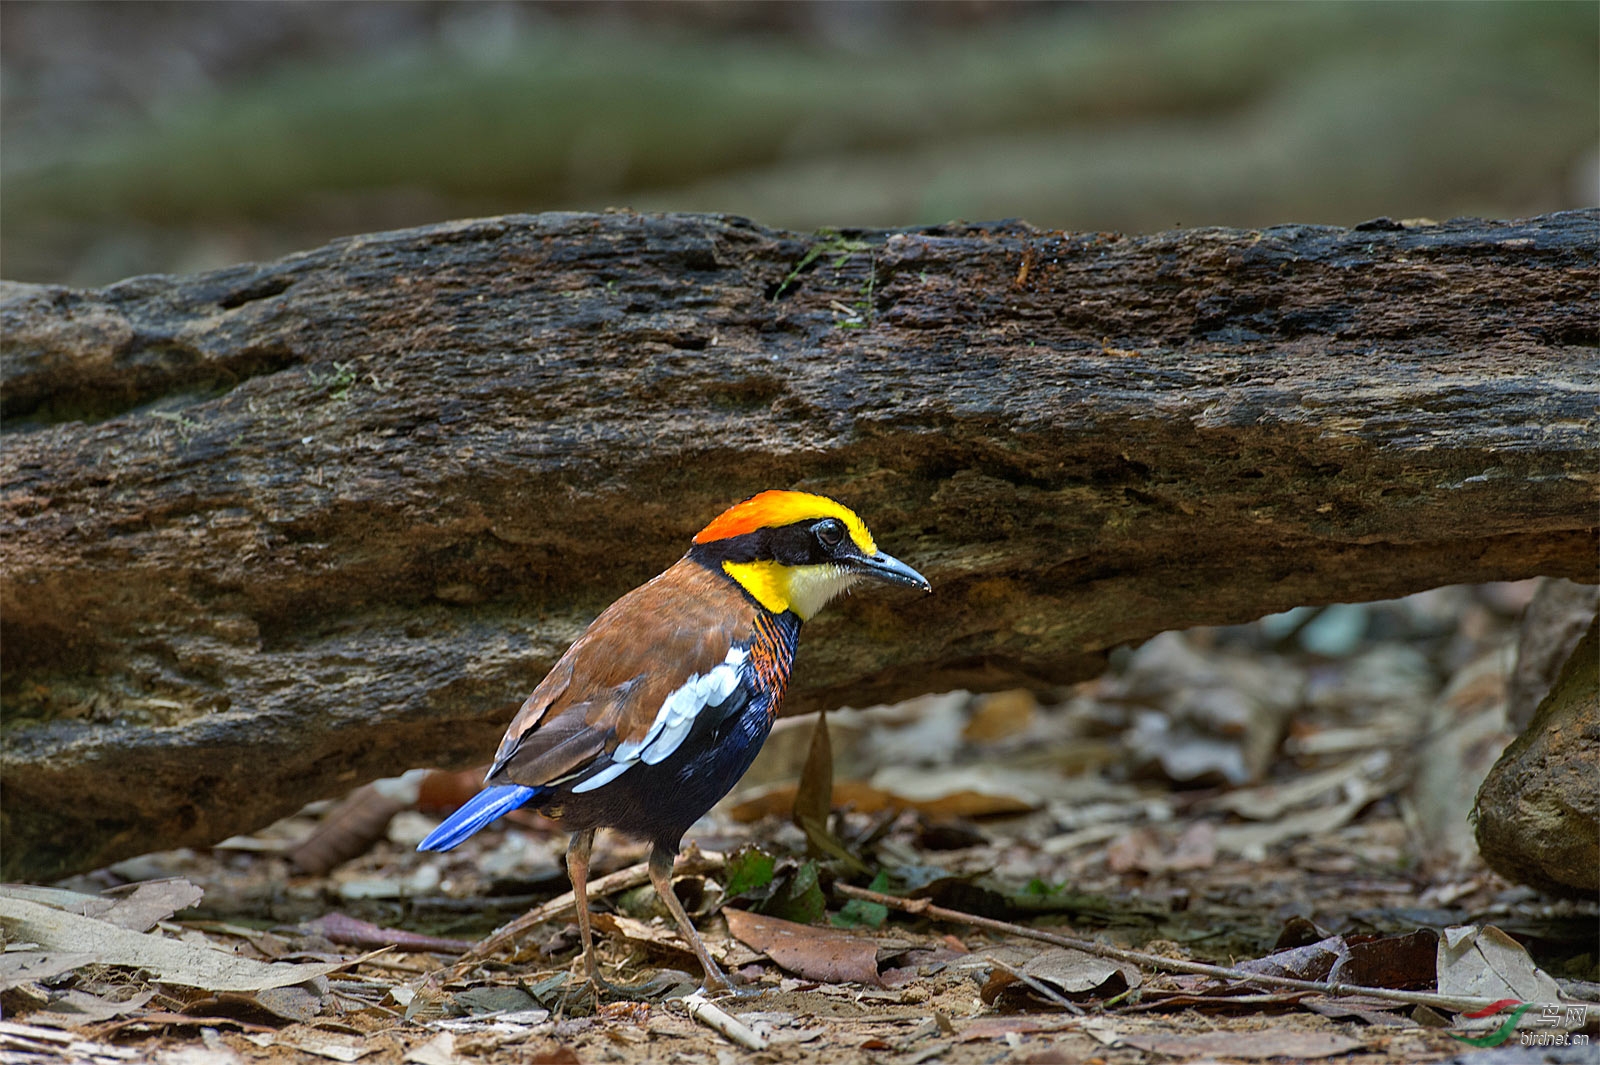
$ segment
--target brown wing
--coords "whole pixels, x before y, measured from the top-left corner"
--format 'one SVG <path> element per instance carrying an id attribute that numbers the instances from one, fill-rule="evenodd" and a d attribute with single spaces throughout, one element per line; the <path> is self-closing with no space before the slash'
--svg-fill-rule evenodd
<path id="1" fill-rule="evenodd" d="M 655 578 L 618 599 L 591 624 L 523 704 L 504 737 L 486 782 L 541 786 L 578 771 L 602 753 L 614 751 L 620 743 L 643 739 L 668 695 L 694 675 L 706 673 L 723 661 L 732 645 L 749 637 L 758 611 L 727 577 L 685 558 Z"/>

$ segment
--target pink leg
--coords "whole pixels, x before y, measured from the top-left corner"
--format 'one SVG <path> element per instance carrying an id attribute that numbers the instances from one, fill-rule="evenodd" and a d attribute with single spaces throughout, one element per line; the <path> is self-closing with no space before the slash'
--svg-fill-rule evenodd
<path id="1" fill-rule="evenodd" d="M 672 888 L 671 879 L 674 858 L 673 854 L 660 846 L 652 848 L 648 870 L 659 896 L 670 912 L 702 965 L 707 989 L 730 989 L 729 981 L 711 957 L 707 949 Z"/>

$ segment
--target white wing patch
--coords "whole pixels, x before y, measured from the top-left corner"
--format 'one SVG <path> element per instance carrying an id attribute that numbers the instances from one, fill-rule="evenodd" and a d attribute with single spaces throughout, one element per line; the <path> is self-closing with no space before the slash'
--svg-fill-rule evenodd
<path id="1" fill-rule="evenodd" d="M 640 740 L 620 744 L 612 754 L 610 762 L 570 789 L 575 793 L 591 791 L 613 780 L 637 763 L 658 764 L 675 752 L 689 733 L 699 712 L 706 707 L 720 704 L 731 695 L 739 683 L 742 667 L 749 653 L 744 648 L 731 648 L 723 662 L 704 674 L 694 675 L 665 699 L 650 728 Z"/>

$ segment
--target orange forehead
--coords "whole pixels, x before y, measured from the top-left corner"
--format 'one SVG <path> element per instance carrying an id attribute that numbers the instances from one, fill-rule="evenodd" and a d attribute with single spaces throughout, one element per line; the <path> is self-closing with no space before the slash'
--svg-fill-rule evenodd
<path id="1" fill-rule="evenodd" d="M 875 542 L 861 519 L 850 509 L 827 497 L 797 491 L 769 490 L 758 494 L 726 510 L 697 534 L 693 542 L 700 544 L 745 534 L 765 528 L 774 528 L 804 521 L 833 517 L 843 522 L 856 546 L 866 555 L 876 554 Z"/>

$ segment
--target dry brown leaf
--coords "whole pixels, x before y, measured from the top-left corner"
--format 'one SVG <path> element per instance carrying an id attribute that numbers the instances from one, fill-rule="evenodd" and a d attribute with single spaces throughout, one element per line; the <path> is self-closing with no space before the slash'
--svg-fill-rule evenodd
<path id="1" fill-rule="evenodd" d="M 100 895 L 90 895 L 64 889 L 24 884 L 0 884 L 0 897 L 17 898 L 63 910 L 83 916 L 101 917 L 116 905 L 116 900 Z"/>
<path id="2" fill-rule="evenodd" d="M 1038 711 L 1038 701 L 1031 691 L 1024 689 L 1012 689 L 978 696 L 974 699 L 971 714 L 963 730 L 963 738 L 970 743 L 992 742 L 1022 733 L 1032 725 Z"/>
<path id="3" fill-rule="evenodd" d="M 155 995 L 154 989 L 141 991 L 122 1001 L 115 1001 L 80 990 L 71 989 L 52 993 L 48 1010 L 30 1013 L 27 1017 L 29 1023 L 57 1028 L 76 1028 L 105 1021 L 141 1008 Z"/>
<path id="4" fill-rule="evenodd" d="M 1379 790 L 1363 777 L 1348 782 L 1345 792 L 1346 798 L 1337 804 L 1289 814 L 1273 822 L 1237 825 L 1223 825 L 1217 831 L 1217 844 L 1219 851 L 1240 856 L 1253 861 L 1265 859 L 1268 848 L 1293 838 L 1327 836 L 1351 821 L 1367 805 L 1379 796 Z"/>
<path id="5" fill-rule="evenodd" d="M 1160 858 L 1163 871 L 1194 871 L 1209 868 L 1215 864 L 1217 853 L 1217 829 L 1210 822 L 1199 821 L 1192 824 L 1181 833 L 1170 851 Z"/>
<path id="6" fill-rule="evenodd" d="M 1216 866 L 1216 826 L 1205 820 L 1196 820 L 1168 847 L 1161 832 L 1149 827 L 1136 828 L 1116 839 L 1106 850 L 1106 866 L 1114 873 L 1142 872 L 1147 873 L 1184 873 Z"/>
<path id="7" fill-rule="evenodd" d="M 630 941 L 686 955 L 693 956 L 693 950 L 683 939 L 676 927 L 664 923 L 656 924 L 616 914 L 597 913 L 593 915 L 593 926 L 600 932 L 621 937 Z M 713 941 L 706 941 L 707 949 L 718 963 L 726 963 L 726 951 Z"/>
<path id="8" fill-rule="evenodd" d="M 1027 980 L 1032 980 L 1066 997 L 1109 997 L 1140 986 L 1144 980 L 1136 966 L 1114 961 L 1069 948 L 1048 948 L 1028 958 L 1020 965 L 1010 969 L 997 966 L 981 990 L 982 1001 L 993 1006 L 1001 997 L 1029 996 Z"/>
<path id="9" fill-rule="evenodd" d="M 1476 796 L 1487 774 L 1516 733 L 1506 727 L 1507 678 L 1513 665 L 1509 646 L 1488 649 L 1459 669 L 1422 718 L 1422 733 L 1414 752 L 1412 776 L 1403 792 L 1404 813 L 1412 833 L 1413 853 L 1425 868 L 1441 873 L 1461 873 L 1481 866 L 1473 825 Z"/>
<path id="10" fill-rule="evenodd" d="M 836 781 L 832 789 L 834 805 L 847 807 L 858 813 L 872 814 L 890 810 L 898 811 L 913 810 L 935 818 L 968 818 L 1030 812 L 1038 806 L 1038 800 L 1014 794 L 1002 794 L 957 786 L 954 790 L 923 798 L 910 797 L 865 781 Z M 736 821 L 747 823 L 769 816 L 787 817 L 794 807 L 798 784 L 781 784 L 753 793 L 730 807 L 727 812 Z M 932 775 L 935 780 L 947 782 L 956 772 L 952 770 Z"/>
<path id="11" fill-rule="evenodd" d="M 780 967 L 801 977 L 829 983 L 851 982 L 877 986 L 883 986 L 877 966 L 877 946 L 874 941 L 836 929 L 808 926 L 742 910 L 726 909 L 724 915 L 735 938 L 770 957 Z"/>
<path id="12" fill-rule="evenodd" d="M 1363 1042 L 1337 1033 L 1304 1031 L 1291 1029 L 1276 1029 L 1252 1032 L 1160 1033 L 1123 1034 L 1121 1044 L 1143 1050 L 1184 1058 L 1205 1057 L 1254 1060 L 1277 1058 L 1298 1059 L 1319 1059 L 1349 1053 L 1365 1046 Z"/>
<path id="13" fill-rule="evenodd" d="M 267 1026 L 244 1021 L 237 1018 L 217 1015 L 177 1013 L 163 1011 L 142 1012 L 136 1016 L 116 1020 L 99 1029 L 97 1034 L 107 1037 L 120 1030 L 136 1026 L 141 1029 L 167 1028 L 198 1029 L 228 1027 L 237 1029 L 245 1033 L 272 1033 L 276 1030 Z"/>
<path id="14" fill-rule="evenodd" d="M 225 1044 L 219 1043 L 215 1045 L 183 1046 L 157 1049 L 151 1060 L 151 1065 L 240 1065 L 242 1059 L 239 1054 Z"/>
<path id="15" fill-rule="evenodd" d="M 833 761 L 826 712 L 818 712 L 807 756 L 798 785 L 792 812 L 795 824 L 803 828 L 807 819 L 817 826 L 826 826 L 833 806 Z"/>
<path id="16" fill-rule="evenodd" d="M 145 931 L 180 910 L 196 904 L 203 896 L 203 890 L 186 879 L 175 878 L 143 882 L 118 888 L 116 894 L 92 895 L 56 888 L 16 884 L 0 885 L 0 897 L 9 897 L 50 907 L 80 916 L 103 920 L 119 927 L 138 932 Z"/>
<path id="17" fill-rule="evenodd" d="M 1356 1019 L 1372 1026 L 1384 1026 L 1401 1027 L 1408 1026 L 1413 1022 L 1394 1011 L 1404 1008 L 1402 1004 L 1373 998 L 1354 996 L 1329 997 L 1325 996 L 1311 996 L 1300 1000 L 1299 1005 L 1312 1012 L 1335 1019 Z"/>
<path id="18" fill-rule="evenodd" d="M 792 816 L 793 823 L 803 831 L 808 841 L 808 854 L 814 857 L 829 857 L 842 861 L 859 873 L 870 872 L 830 830 L 829 824 L 833 803 L 833 757 L 826 712 L 819 712 L 813 728 L 811 742 L 796 793 Z"/>
<path id="19" fill-rule="evenodd" d="M 1147 868 L 1156 862 L 1160 847 L 1159 838 L 1153 829 L 1146 827 L 1139 827 L 1123 833 L 1108 846 L 1106 853 L 1107 866 L 1113 872 L 1120 874 Z"/>
<path id="20" fill-rule="evenodd" d="M 1229 791 L 1201 805 L 1206 809 L 1235 813 L 1244 818 L 1256 821 L 1272 821 L 1282 816 L 1291 809 L 1310 804 L 1343 788 L 1347 782 L 1361 777 L 1376 778 L 1386 770 L 1392 758 L 1386 750 L 1365 754 L 1323 771 L 1297 776 L 1291 779 L 1257 787 Z"/>
<path id="21" fill-rule="evenodd" d="M 298 984 L 344 967 L 337 963 L 287 965 L 264 963 L 158 935 L 128 931 L 102 920 L 84 917 L 17 898 L 0 896 L 0 921 L 10 938 L 38 944 L 49 951 L 90 955 L 96 963 L 149 970 L 159 981 L 215 991 L 255 991 Z"/>
<path id="22" fill-rule="evenodd" d="M 182 878 L 145 882 L 133 885 L 131 893 L 115 899 L 110 909 L 96 916 L 118 927 L 136 932 L 145 932 L 176 913 L 197 904 L 204 895 L 203 890 L 188 880 Z"/>
<path id="23" fill-rule="evenodd" d="M 324 997 L 299 986 L 285 986 L 247 993 L 225 992 L 218 995 L 219 1001 L 226 1004 L 264 1012 L 285 1021 L 296 1022 L 308 1022 L 321 1012 Z"/>
<path id="24" fill-rule="evenodd" d="M 1419 929 L 1409 934 L 1374 937 L 1350 937 L 1345 955 L 1334 966 L 1328 976 L 1329 981 L 1353 985 L 1405 989 L 1431 989 L 1436 983 L 1438 934 L 1431 929 Z"/>
<path id="25" fill-rule="evenodd" d="M 97 955 L 88 952 L 15 950 L 0 954 L 0 991 L 61 975 L 97 961 Z"/>
<path id="26" fill-rule="evenodd" d="M 529 1055 L 518 1059 L 528 1065 L 580 1065 L 581 1060 L 573 1048 L 559 1044 L 549 1044 L 542 1049 L 533 1052 Z"/>
<path id="27" fill-rule="evenodd" d="M 1218 779 L 1237 786 L 1260 779 L 1275 756 L 1282 724 L 1301 696 L 1299 674 L 1276 663 L 1236 655 L 1202 651 L 1175 631 L 1153 637 L 1134 652 L 1124 675 L 1115 682 L 1129 701 L 1161 709 L 1138 711 L 1123 741 L 1141 769 L 1158 772 L 1175 781 Z"/>
<path id="28" fill-rule="evenodd" d="M 958 1038 L 960 1042 L 974 1042 L 1002 1038 L 1011 1033 L 1026 1034 L 1059 1031 L 1072 1027 L 1077 1023 L 1075 1018 L 1064 1017 L 1057 1019 L 1017 1016 L 982 1017 L 961 1028 Z"/>
<path id="29" fill-rule="evenodd" d="M 1054 769 L 1028 770 L 1006 762 L 985 762 L 971 765 L 942 767 L 932 771 L 914 765 L 888 765 L 875 772 L 870 783 L 888 792 L 909 807 L 933 816 L 955 817 L 1024 812 L 1040 808 L 1048 799 L 1062 797 L 1071 791 Z"/>
<path id="30" fill-rule="evenodd" d="M 1022 966 L 1023 972 L 1064 992 L 1072 994 L 1094 991 L 1103 987 L 1110 981 L 1119 977 L 1125 988 L 1138 988 L 1142 983 L 1142 977 L 1136 966 L 1099 957 L 1081 951 L 1063 948 L 1053 948 L 1041 952 Z"/>
<path id="31" fill-rule="evenodd" d="M 458 1065 L 465 1060 L 455 1054 L 455 1036 L 449 1032 L 442 1032 L 428 1042 L 412 1048 L 403 1056 L 403 1061 L 412 1065 Z"/>
<path id="32" fill-rule="evenodd" d="M 1157 831 L 1148 827 L 1134 829 L 1117 838 L 1107 849 L 1107 865 L 1113 872 L 1122 873 L 1137 870 L 1153 874 L 1177 871 L 1191 871 L 1207 869 L 1214 865 L 1217 857 L 1217 828 L 1208 822 L 1200 821 L 1190 825 L 1169 847 Z"/>
<path id="33" fill-rule="evenodd" d="M 1431 930 L 1421 929 L 1409 934 L 1380 936 L 1330 936 L 1313 943 L 1273 952 L 1262 958 L 1238 962 L 1235 967 L 1243 971 L 1308 980 L 1400 989 L 1432 988 L 1435 980 L 1435 958 L 1438 935 Z"/>
<path id="34" fill-rule="evenodd" d="M 273 1045 L 279 1046 L 339 1062 L 354 1062 L 380 1048 L 367 1039 L 330 1033 L 311 1028 L 297 1026 L 278 1033 Z"/>
<path id="35" fill-rule="evenodd" d="M 50 1061 L 48 1055 L 54 1053 L 63 1061 L 92 1061 L 97 1063 L 105 1061 L 136 1061 L 144 1056 L 138 1050 L 84 1040 L 80 1034 L 57 1031 L 47 1028 L 0 1019 L 0 1054 L 6 1054 L 2 1060 L 23 1062 Z M 26 1053 L 12 1056 L 11 1051 L 22 1051 Z"/>
<path id="36" fill-rule="evenodd" d="M 364 854 L 385 836 L 393 816 L 416 805 L 417 793 L 415 788 L 403 789 L 401 794 L 394 794 L 395 789 L 382 787 L 384 783 L 395 784 L 398 780 L 371 783 L 357 789 L 337 804 L 307 836 L 287 852 L 291 863 L 298 872 L 318 876 L 325 875 L 343 863 Z"/>
<path id="37" fill-rule="evenodd" d="M 1497 999 L 1514 998 L 1529 1002 L 1555 1002 L 1560 1000 L 1560 990 L 1553 978 L 1536 966 L 1524 948 L 1499 928 L 1491 925 L 1448 927 L 1438 942 L 1437 955 L 1438 993 Z"/>
<path id="38" fill-rule="evenodd" d="M 331 912 L 308 922 L 305 927 L 322 935 L 334 943 L 370 949 L 391 946 L 404 951 L 455 954 L 463 953 L 473 946 L 471 941 L 442 938 L 396 929 L 385 928 L 338 912 Z"/>

